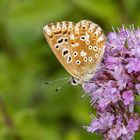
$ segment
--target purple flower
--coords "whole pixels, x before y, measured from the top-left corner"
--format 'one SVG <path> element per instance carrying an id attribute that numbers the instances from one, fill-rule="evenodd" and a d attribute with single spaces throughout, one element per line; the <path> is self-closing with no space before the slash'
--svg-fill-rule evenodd
<path id="1" fill-rule="evenodd" d="M 140 123 L 139 119 L 135 120 L 134 119 L 130 119 L 128 122 L 127 128 L 129 131 L 130 132 L 134 132 L 138 130 L 139 124 Z"/>
<path id="2" fill-rule="evenodd" d="M 140 62 L 139 58 L 132 58 L 128 59 L 129 62 L 126 66 L 127 71 L 128 69 L 128 73 L 137 72 L 139 72 L 140 70 Z"/>
<path id="3" fill-rule="evenodd" d="M 133 92 L 134 91 L 131 90 L 123 92 L 122 96 L 124 105 L 129 105 L 129 104 L 134 102 L 134 99 Z"/>
<path id="4" fill-rule="evenodd" d="M 112 127 L 114 119 L 115 119 L 114 116 L 113 114 L 112 116 L 112 114 L 108 112 L 104 112 L 104 113 L 97 114 L 99 115 L 99 119 L 93 119 L 90 126 L 88 127 L 87 128 L 88 133 L 89 132 L 93 132 L 91 133 L 95 132 L 99 132 L 99 131 L 103 133 L 104 133 L 109 129 Z"/>
<path id="5" fill-rule="evenodd" d="M 136 84 L 135 87 L 138 93 L 139 95 L 140 93 L 140 84 Z"/>
<path id="6" fill-rule="evenodd" d="M 127 129 L 125 128 L 126 127 L 120 124 L 116 124 L 113 129 L 110 129 L 108 133 L 108 137 L 112 140 L 115 140 L 119 138 L 123 135 L 127 134 Z"/>
<path id="7" fill-rule="evenodd" d="M 92 119 L 90 126 L 86 127 L 88 132 L 94 133 L 92 132 L 101 133 L 104 137 L 104 139 L 110 140 L 114 140 L 118 139 L 123 140 L 133 140 L 135 133 L 138 129 L 140 125 L 140 118 L 138 114 L 134 112 L 135 100 L 135 94 L 140 95 L 140 30 L 133 31 L 128 29 L 123 26 L 118 32 L 111 32 L 108 36 L 108 40 L 105 45 L 105 52 L 102 61 L 100 65 L 101 67 L 93 76 L 92 82 L 85 82 L 82 86 L 86 93 L 89 93 L 91 100 L 91 104 L 96 111 L 97 116 Z"/>
<path id="8" fill-rule="evenodd" d="M 140 81 L 140 74 L 137 78 L 138 81 Z"/>
<path id="9" fill-rule="evenodd" d="M 98 102 L 99 106 L 99 107 L 101 110 L 105 109 L 108 105 L 109 104 L 112 102 L 112 103 L 116 103 L 119 99 L 120 101 L 120 95 L 119 90 L 118 92 L 116 88 L 107 87 L 109 88 L 106 88 L 102 94 L 102 95 Z"/>

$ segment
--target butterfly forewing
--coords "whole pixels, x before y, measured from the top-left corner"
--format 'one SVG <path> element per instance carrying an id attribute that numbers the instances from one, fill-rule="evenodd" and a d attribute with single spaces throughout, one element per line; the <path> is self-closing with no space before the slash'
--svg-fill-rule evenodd
<path id="1" fill-rule="evenodd" d="M 71 22 L 63 21 L 64 22 L 59 22 L 55 24 L 50 24 L 45 26 L 44 29 L 44 34 L 49 44 L 49 45 L 57 58 L 67 71 L 74 77 L 79 77 L 79 72 L 74 69 L 72 69 L 72 62 L 73 62 L 72 58 L 71 49 L 70 36 L 74 31 L 75 23 Z"/>
<path id="2" fill-rule="evenodd" d="M 104 49 L 105 37 L 103 33 L 101 28 L 96 24 L 90 21 L 84 20 L 82 20 L 76 24 L 72 22 L 68 22 L 64 21 L 65 22 L 59 22 L 55 24 L 51 24 L 44 27 L 44 33 L 47 40 L 52 50 L 60 62 L 69 73 L 74 77 L 80 79 L 86 80 L 86 74 L 90 73 L 94 73 L 102 57 Z"/>

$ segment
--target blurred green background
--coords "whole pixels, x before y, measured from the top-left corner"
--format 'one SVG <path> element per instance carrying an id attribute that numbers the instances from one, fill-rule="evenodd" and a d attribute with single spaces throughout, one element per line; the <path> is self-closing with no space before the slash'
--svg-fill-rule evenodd
<path id="1" fill-rule="evenodd" d="M 87 131 L 81 126 L 90 124 L 89 114 L 93 111 L 90 106 L 90 99 L 88 96 L 81 100 L 83 93 L 80 87 L 73 87 L 67 84 L 58 92 L 54 91 L 63 82 L 60 82 L 46 86 L 43 82 L 50 81 L 69 76 L 62 66 L 59 63 L 48 46 L 43 35 L 42 30 L 43 26 L 51 22 L 53 22 L 65 20 L 77 22 L 82 19 L 89 19 L 100 25 L 106 33 L 112 30 L 112 26 L 121 26 L 121 24 L 135 24 L 135 26 L 140 25 L 140 0 L 0 0 L 0 140 L 86 140 L 101 139 L 101 136 L 85 132 Z"/>

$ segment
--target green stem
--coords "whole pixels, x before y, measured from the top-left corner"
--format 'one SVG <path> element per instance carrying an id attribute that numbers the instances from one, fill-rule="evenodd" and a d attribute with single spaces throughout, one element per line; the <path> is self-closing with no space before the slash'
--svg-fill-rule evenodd
<path id="1" fill-rule="evenodd" d="M 13 135 L 14 140 L 22 140 L 21 135 L 20 137 L 16 130 L 12 119 L 9 114 L 3 99 L 2 98 L 1 96 L 0 98 L 0 110 L 2 114 L 4 122 L 7 128 L 12 132 L 14 132 Z"/>

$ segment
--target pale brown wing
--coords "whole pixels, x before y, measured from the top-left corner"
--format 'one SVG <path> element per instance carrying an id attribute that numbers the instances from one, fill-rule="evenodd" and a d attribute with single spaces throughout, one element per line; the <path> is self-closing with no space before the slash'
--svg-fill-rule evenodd
<path id="1" fill-rule="evenodd" d="M 105 38 L 100 27 L 96 24 L 90 21 L 84 20 L 83 20 L 75 24 L 72 22 L 59 22 L 56 24 L 51 24 L 44 27 L 44 33 L 47 40 L 52 50 L 60 62 L 64 67 L 73 77 L 77 78 L 81 78 L 87 73 L 92 73 L 96 68 L 102 56 L 103 52 L 103 45 L 105 41 Z"/>
<path id="2" fill-rule="evenodd" d="M 104 44 L 106 39 L 101 28 L 96 24 L 90 21 L 84 20 L 81 21 L 75 25 L 74 40 L 71 39 L 71 43 L 72 41 L 76 44 L 77 43 L 79 43 L 75 46 L 71 44 L 71 52 L 72 54 L 77 53 L 79 54 L 73 58 L 73 64 L 72 62 L 73 67 L 75 70 L 80 72 L 80 77 L 84 77 L 85 75 L 89 73 L 90 74 L 95 72 L 100 61 L 102 57 L 104 50 Z M 78 64 L 75 62 L 79 62 Z"/>
<path id="3" fill-rule="evenodd" d="M 79 78 L 79 71 L 78 71 L 74 68 L 73 67 L 72 62 L 73 64 L 73 60 L 72 55 L 70 49 L 71 49 L 70 40 L 70 35 L 73 34 L 75 25 L 76 24 L 72 22 L 68 22 L 64 21 L 63 22 L 59 22 L 55 24 L 51 24 L 47 25 L 43 28 L 44 34 L 48 42 L 50 47 L 54 53 L 57 58 L 63 66 L 73 77 L 78 78 Z"/>

